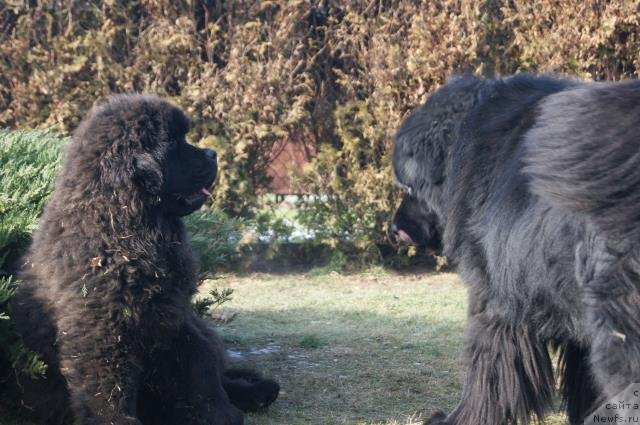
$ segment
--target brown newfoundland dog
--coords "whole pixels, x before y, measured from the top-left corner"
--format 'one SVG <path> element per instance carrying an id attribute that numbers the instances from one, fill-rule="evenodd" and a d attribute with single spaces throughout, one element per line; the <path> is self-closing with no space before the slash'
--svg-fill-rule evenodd
<path id="1" fill-rule="evenodd" d="M 138 95 L 117 95 L 92 110 L 78 128 L 67 149 L 63 167 L 24 262 L 19 290 L 13 305 L 13 315 L 20 333 L 30 348 L 40 353 L 48 365 L 46 378 L 20 382 L 21 402 L 43 422 L 87 424 L 173 424 L 242 425 L 242 410 L 253 410 L 269 405 L 278 395 L 279 385 L 250 370 L 225 370 L 223 344 L 208 324 L 196 316 L 189 302 L 196 289 L 196 266 L 181 218 L 203 206 L 217 173 L 216 152 L 191 146 L 184 140 L 190 123 L 181 110 L 160 98 Z"/>

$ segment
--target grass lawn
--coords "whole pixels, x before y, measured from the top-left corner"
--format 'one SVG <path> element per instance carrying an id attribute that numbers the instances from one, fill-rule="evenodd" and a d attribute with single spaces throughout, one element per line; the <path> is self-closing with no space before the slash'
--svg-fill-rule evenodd
<path id="1" fill-rule="evenodd" d="M 232 322 L 219 326 L 236 364 L 254 366 L 281 382 L 282 391 L 279 399 L 267 412 L 249 415 L 248 425 L 285 425 L 312 424 L 325 425 L 420 424 L 419 419 L 438 407 L 446 411 L 454 407 L 459 397 L 462 372 L 460 359 L 465 318 L 466 291 L 455 274 L 392 274 L 379 270 L 354 275 L 323 274 L 229 276 L 204 283 L 203 293 L 214 287 L 234 288 L 233 300 L 221 306 L 225 316 L 237 315 Z M 545 425 L 558 425 L 565 422 L 559 414 L 546 420 Z"/>
<path id="2" fill-rule="evenodd" d="M 230 276 L 208 281 L 201 288 L 204 294 L 214 287 L 234 289 L 233 298 L 215 313 L 236 318 L 219 326 L 235 365 L 253 366 L 281 382 L 281 396 L 267 412 L 249 415 L 246 425 L 416 425 L 437 407 L 449 412 L 459 398 L 462 373 L 460 358 L 465 317 L 466 291 L 455 274 L 445 273 L 396 275 L 378 269 L 356 275 L 324 274 L 306 274 Z M 560 425 L 566 422 L 557 414 L 547 419 L 544 425 Z M 28 425 L 5 418 L 0 418 L 0 425 Z"/>

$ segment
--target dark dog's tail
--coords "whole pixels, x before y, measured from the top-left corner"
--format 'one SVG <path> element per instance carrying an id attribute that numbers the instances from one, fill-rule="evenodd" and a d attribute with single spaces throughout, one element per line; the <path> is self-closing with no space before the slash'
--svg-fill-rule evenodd
<path id="1" fill-rule="evenodd" d="M 536 122 L 526 137 L 525 172 L 529 177 L 533 192 L 549 202 L 586 216 L 603 230 L 618 237 L 631 238 L 640 236 L 640 81 L 633 80 L 628 82 L 588 84 L 547 97 L 541 104 Z"/>

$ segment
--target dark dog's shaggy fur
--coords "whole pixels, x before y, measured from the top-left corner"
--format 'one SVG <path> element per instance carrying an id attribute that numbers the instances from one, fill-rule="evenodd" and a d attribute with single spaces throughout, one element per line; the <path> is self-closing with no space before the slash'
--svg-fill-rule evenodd
<path id="1" fill-rule="evenodd" d="M 400 238 L 425 245 L 443 242 L 444 252 L 456 265 L 469 290 L 470 299 L 465 356 L 467 370 L 461 402 L 448 416 L 437 412 L 427 424 L 496 425 L 528 421 L 532 414 L 542 418 L 550 406 L 554 382 L 548 347 L 560 349 L 559 371 L 570 422 L 578 425 L 596 406 L 633 382 L 640 382 L 640 145 L 640 81 L 590 84 L 547 77 L 521 75 L 497 80 L 483 80 L 470 76 L 458 77 L 441 88 L 401 126 L 396 137 L 393 160 L 397 181 L 408 191 L 393 223 Z"/>
<path id="2" fill-rule="evenodd" d="M 46 423 L 107 424 L 181 424 L 235 425 L 243 423 L 242 409 L 253 410 L 270 404 L 278 396 L 278 385 L 252 371 L 229 371 L 225 374 L 223 345 L 208 325 L 196 316 L 189 302 L 196 289 L 196 268 L 180 217 L 197 210 L 205 201 L 216 174 L 215 152 L 190 146 L 184 138 L 190 124 L 180 109 L 158 98 L 138 95 L 118 95 L 93 110 L 76 131 L 66 151 L 66 162 L 57 180 L 55 190 L 41 218 L 21 273 L 22 282 L 13 307 L 14 320 L 28 346 L 41 354 L 48 365 L 47 378 L 20 382 L 22 402 Z"/>

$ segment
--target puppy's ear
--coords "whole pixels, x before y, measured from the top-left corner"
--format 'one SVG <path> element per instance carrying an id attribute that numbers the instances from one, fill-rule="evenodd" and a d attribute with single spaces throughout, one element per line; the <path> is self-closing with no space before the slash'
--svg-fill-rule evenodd
<path id="1" fill-rule="evenodd" d="M 170 140 L 182 139 L 189 131 L 191 127 L 191 122 L 181 109 L 176 107 L 172 107 L 169 111 L 167 120 L 168 124 L 168 136 Z"/>
<path id="2" fill-rule="evenodd" d="M 163 174 L 160 164 L 155 160 L 151 154 L 145 153 L 140 153 L 133 156 L 133 160 L 134 180 L 151 195 L 159 195 L 163 184 Z"/>

